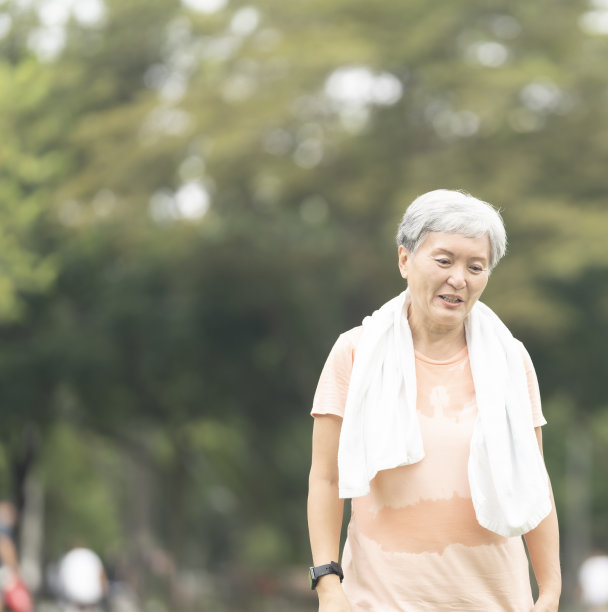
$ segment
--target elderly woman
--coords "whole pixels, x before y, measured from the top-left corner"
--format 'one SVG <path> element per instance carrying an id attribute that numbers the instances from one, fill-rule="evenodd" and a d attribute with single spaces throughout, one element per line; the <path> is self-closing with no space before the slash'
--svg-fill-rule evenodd
<path id="1" fill-rule="evenodd" d="M 549 481 L 542 456 L 541 426 L 546 423 L 542 413 L 537 381 L 529 355 L 490 308 L 479 302 L 492 270 L 506 251 L 506 233 L 499 213 L 487 203 L 458 191 L 438 190 L 420 196 L 407 208 L 397 233 L 399 269 L 408 289 L 338 338 L 323 369 L 313 403 L 314 429 L 308 505 L 309 530 L 314 566 L 309 569 L 311 585 L 318 592 L 320 612 L 432 612 L 454 610 L 486 612 L 557 612 L 561 588 L 557 520 Z M 341 566 L 338 562 L 344 498 L 352 498 L 352 511 Z M 523 534 L 539 587 L 539 598 L 533 603 Z"/>

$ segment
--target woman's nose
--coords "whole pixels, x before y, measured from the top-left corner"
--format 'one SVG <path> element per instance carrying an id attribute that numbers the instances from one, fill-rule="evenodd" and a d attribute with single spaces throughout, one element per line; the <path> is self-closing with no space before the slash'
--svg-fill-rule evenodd
<path id="1" fill-rule="evenodd" d="M 448 279 L 448 283 L 455 289 L 463 289 L 466 284 L 465 275 L 463 271 L 459 268 L 453 268 L 450 275 Z"/>

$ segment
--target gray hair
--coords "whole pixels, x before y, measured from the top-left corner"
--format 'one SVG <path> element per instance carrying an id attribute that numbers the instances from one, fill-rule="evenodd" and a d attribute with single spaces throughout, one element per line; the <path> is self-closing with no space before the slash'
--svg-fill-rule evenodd
<path id="1" fill-rule="evenodd" d="M 455 233 L 471 238 L 475 238 L 488 235 L 490 243 L 490 254 L 489 269 L 493 269 L 506 252 L 507 237 L 502 218 L 498 210 L 488 203 L 478 199 L 463 191 L 439 189 L 424 194 L 416 198 L 406 210 L 398 229 L 396 240 L 398 246 L 404 246 L 412 255 L 424 241 L 429 232 Z"/>

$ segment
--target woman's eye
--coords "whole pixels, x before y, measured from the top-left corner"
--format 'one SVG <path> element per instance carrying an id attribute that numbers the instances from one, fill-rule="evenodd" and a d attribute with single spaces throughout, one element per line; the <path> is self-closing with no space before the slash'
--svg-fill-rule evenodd
<path id="1" fill-rule="evenodd" d="M 483 268 L 480 266 L 474 265 L 476 266 L 470 266 L 470 269 L 474 272 L 478 273 L 483 271 Z"/>
<path id="2" fill-rule="evenodd" d="M 448 260 L 443 258 L 435 260 L 442 265 L 447 265 L 451 262 Z"/>

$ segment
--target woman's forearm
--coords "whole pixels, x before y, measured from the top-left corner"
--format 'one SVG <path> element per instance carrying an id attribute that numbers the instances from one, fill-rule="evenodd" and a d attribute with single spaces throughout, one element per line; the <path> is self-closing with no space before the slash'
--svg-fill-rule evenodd
<path id="1" fill-rule="evenodd" d="M 559 552 L 559 535 L 558 522 L 554 498 L 550 481 L 549 482 L 552 509 L 548 516 L 534 529 L 529 532 L 524 536 L 537 583 L 539 587 L 539 598 L 534 609 L 540 612 L 548 611 L 557 612 L 562 585 Z M 542 428 L 536 426 L 535 431 L 541 455 L 543 453 Z"/>
<path id="2" fill-rule="evenodd" d="M 338 490 L 337 483 L 310 477 L 308 501 L 308 518 L 309 534 L 314 565 L 320 565 L 339 560 L 340 539 L 344 504 L 344 500 L 338 498 Z"/>
<path id="3" fill-rule="evenodd" d="M 559 538 L 558 523 L 554 500 L 551 493 L 552 508 L 551 512 L 539 525 L 524 536 L 539 589 L 539 602 L 546 602 L 550 607 L 538 609 L 557 610 L 562 587 L 559 554 Z"/>
<path id="4" fill-rule="evenodd" d="M 309 479 L 308 516 L 309 535 L 314 566 L 327 564 L 333 561 L 339 562 L 340 542 L 344 504 L 344 500 L 339 498 L 337 456 L 341 423 L 341 419 L 330 416 L 316 418 L 313 433 L 313 443 L 312 462 Z M 344 597 L 338 576 L 329 574 L 320 579 L 317 588 L 320 600 L 335 597 L 343 600 Z M 336 606 L 336 610 L 348 609 L 342 601 L 342 607 Z"/>
<path id="5" fill-rule="evenodd" d="M 309 532 L 314 566 L 327 564 L 331 561 L 339 561 L 340 539 L 343 514 L 344 501 L 338 498 L 338 491 L 337 484 L 330 481 L 318 480 L 311 477 L 309 488 L 308 507 L 308 514 Z M 322 577 L 317 584 L 316 589 L 319 600 L 319 612 L 349 612 L 351 608 L 347 601 L 338 576 L 334 574 L 329 574 Z"/>

